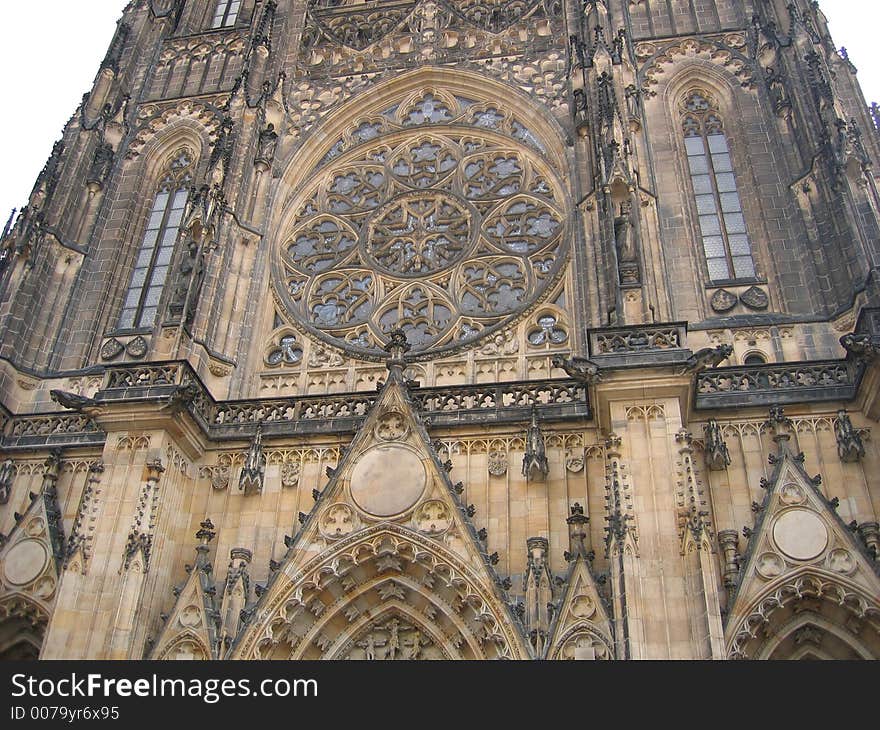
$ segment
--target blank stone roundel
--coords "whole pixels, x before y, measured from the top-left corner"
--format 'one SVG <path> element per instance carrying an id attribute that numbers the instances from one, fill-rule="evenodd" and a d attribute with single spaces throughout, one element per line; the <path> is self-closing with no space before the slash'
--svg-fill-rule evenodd
<path id="1" fill-rule="evenodd" d="M 789 557 L 796 560 L 808 560 L 818 557 L 825 549 L 828 543 L 828 532 L 822 520 L 813 512 L 803 509 L 795 509 L 786 512 L 777 519 L 773 529 L 773 538 L 780 550 Z"/>
<path id="2" fill-rule="evenodd" d="M 11 547 L 6 555 L 4 572 L 8 582 L 18 586 L 25 585 L 36 579 L 44 570 L 49 559 L 48 551 L 42 543 L 36 540 L 24 540 Z"/>
<path id="3" fill-rule="evenodd" d="M 358 507 L 368 514 L 378 517 L 390 517 L 405 512 L 415 505 L 424 492 L 427 479 L 426 470 L 419 456 L 409 449 L 398 445 L 390 444 L 374 447 L 363 455 L 353 469 L 350 483 L 351 495 Z"/>

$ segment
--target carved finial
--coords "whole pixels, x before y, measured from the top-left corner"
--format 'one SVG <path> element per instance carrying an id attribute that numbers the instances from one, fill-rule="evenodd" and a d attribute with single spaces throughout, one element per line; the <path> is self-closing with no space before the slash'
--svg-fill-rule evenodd
<path id="1" fill-rule="evenodd" d="M 202 545 L 207 545 L 215 536 L 215 528 L 210 518 L 206 518 L 203 522 L 200 523 L 200 528 L 195 535 Z"/>
<path id="2" fill-rule="evenodd" d="M 764 423 L 764 427 L 768 429 L 772 435 L 773 440 L 777 445 L 780 456 L 783 452 L 788 451 L 788 443 L 791 437 L 791 430 L 793 427 L 793 422 L 785 415 L 784 408 L 780 406 L 772 406 L 769 411 L 769 419 Z"/>
<path id="3" fill-rule="evenodd" d="M 403 369 L 406 365 L 405 356 L 411 349 L 411 345 L 408 343 L 405 331 L 399 328 L 392 330 L 389 334 L 389 341 L 384 350 L 390 354 L 386 366 L 390 372 L 395 373 L 402 376 Z"/>

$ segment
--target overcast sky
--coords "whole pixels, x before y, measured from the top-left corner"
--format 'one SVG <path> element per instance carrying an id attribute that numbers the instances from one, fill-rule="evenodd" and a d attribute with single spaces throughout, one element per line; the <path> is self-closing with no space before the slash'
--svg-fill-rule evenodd
<path id="1" fill-rule="evenodd" d="M 0 66 L 3 70 L 4 113 L 0 115 L 0 157 L 3 167 L 0 183 L 0 226 L 13 208 L 25 204 L 30 191 L 56 140 L 84 94 L 89 90 L 127 0 L 89 0 L 82 2 L 67 0 L 40 0 L 36 2 L 10 2 L 3 1 L 4 41 L 0 46 Z M 864 0 L 823 0 L 822 5 L 828 15 L 836 45 L 847 47 L 851 59 L 859 70 L 859 77 L 868 101 L 880 101 L 880 55 L 876 51 L 876 25 L 880 15 L 877 3 Z"/>

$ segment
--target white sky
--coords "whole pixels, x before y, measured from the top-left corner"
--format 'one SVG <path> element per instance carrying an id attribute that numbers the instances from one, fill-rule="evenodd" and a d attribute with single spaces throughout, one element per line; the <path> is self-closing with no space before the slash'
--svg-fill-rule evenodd
<path id="1" fill-rule="evenodd" d="M 0 157 L 4 172 L 0 177 L 0 226 L 4 223 L 11 209 L 25 204 L 36 177 L 50 154 L 53 145 L 84 94 L 89 90 L 115 30 L 116 23 L 128 0 L 45 0 L 12 3 L 7 0 L 3 3 L 4 42 L 0 46 L 0 66 L 3 70 L 4 113 L 0 115 Z M 847 47 L 851 59 L 859 70 L 859 76 L 867 101 L 880 101 L 880 55 L 876 51 L 876 28 L 880 15 L 879 3 L 867 0 L 823 0 L 822 5 L 829 18 L 832 33 L 837 45 Z"/>

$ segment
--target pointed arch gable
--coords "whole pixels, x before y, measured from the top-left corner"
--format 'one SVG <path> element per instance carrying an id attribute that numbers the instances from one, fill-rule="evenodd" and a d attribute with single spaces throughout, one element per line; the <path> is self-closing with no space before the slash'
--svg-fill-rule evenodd
<path id="1" fill-rule="evenodd" d="M 840 575 L 831 573 L 815 566 L 807 565 L 788 573 L 766 586 L 764 590 L 733 616 L 726 627 L 725 635 L 728 656 L 732 658 L 747 658 L 754 653 L 763 654 L 765 642 L 761 640 L 760 633 L 775 622 L 774 614 L 781 609 L 785 609 L 804 600 L 824 601 L 846 610 L 849 615 L 864 623 L 867 629 L 874 632 L 878 648 L 880 650 L 880 601 L 877 596 L 869 594 L 864 588 Z M 880 651 L 873 658 L 880 659 Z"/>
<path id="2" fill-rule="evenodd" d="M 260 644 L 276 644 L 301 610 L 324 613 L 328 606 L 313 603 L 322 591 L 337 580 L 343 581 L 350 572 L 366 564 L 386 559 L 387 575 L 381 575 L 357 595 L 382 587 L 383 583 L 406 580 L 405 573 L 413 566 L 417 566 L 419 575 L 431 574 L 432 578 L 420 586 L 410 585 L 423 595 L 442 590 L 457 594 L 458 610 L 463 611 L 470 607 L 469 619 L 485 628 L 483 639 L 499 643 L 499 655 L 514 659 L 526 659 L 529 654 L 516 628 L 510 607 L 499 597 L 496 586 L 488 586 L 476 570 L 451 551 L 432 540 L 393 523 L 380 523 L 338 542 L 300 566 L 290 563 L 280 572 L 258 605 L 251 623 L 243 628 L 230 650 L 230 658 L 252 658 L 260 653 Z M 449 600 L 433 599 L 434 605 L 448 615 Z M 336 617 L 352 602 L 344 601 L 332 611 Z M 377 604 L 379 611 L 396 596 L 391 596 Z M 394 567 L 394 559 L 400 560 L 401 568 Z"/>
<path id="3" fill-rule="evenodd" d="M 426 66 L 403 73 L 369 87 L 332 110 L 286 161 L 280 184 L 276 189 L 276 197 L 271 207 L 277 211 L 291 193 L 299 187 L 332 147 L 353 125 L 354 121 L 376 116 L 398 103 L 423 90 L 440 90 L 448 94 L 465 96 L 483 103 L 503 104 L 506 108 L 515 109 L 515 116 L 529 127 L 545 150 L 550 164 L 561 173 L 563 178 L 569 178 L 569 160 L 565 150 L 569 135 L 543 104 L 537 104 L 520 89 L 471 71 Z"/>

